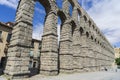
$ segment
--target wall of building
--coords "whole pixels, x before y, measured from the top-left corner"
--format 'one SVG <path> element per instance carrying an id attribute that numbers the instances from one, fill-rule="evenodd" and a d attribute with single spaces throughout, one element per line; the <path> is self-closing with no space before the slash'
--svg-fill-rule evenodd
<path id="1" fill-rule="evenodd" d="M 9 34 L 11 34 L 12 28 L 6 24 L 0 22 L 0 31 L 2 31 L 2 33 L 0 37 L 1 38 L 0 43 L 0 61 L 2 57 L 6 57 L 6 55 L 8 47 L 9 42 L 7 40 Z"/>
<path id="2" fill-rule="evenodd" d="M 40 40 L 32 39 L 32 46 L 30 51 L 30 55 L 29 68 L 31 72 L 29 73 L 31 73 L 30 76 L 31 76 L 35 75 L 39 73 L 40 61 L 40 53 L 41 41 Z"/>
<path id="3" fill-rule="evenodd" d="M 120 56 L 120 48 L 114 48 L 115 54 L 115 58 L 119 58 Z"/>

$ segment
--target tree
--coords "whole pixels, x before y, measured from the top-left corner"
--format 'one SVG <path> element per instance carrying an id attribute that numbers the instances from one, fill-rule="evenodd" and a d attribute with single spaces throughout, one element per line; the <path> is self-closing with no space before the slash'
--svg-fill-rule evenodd
<path id="1" fill-rule="evenodd" d="M 115 63 L 120 66 L 120 57 L 115 59 Z"/>

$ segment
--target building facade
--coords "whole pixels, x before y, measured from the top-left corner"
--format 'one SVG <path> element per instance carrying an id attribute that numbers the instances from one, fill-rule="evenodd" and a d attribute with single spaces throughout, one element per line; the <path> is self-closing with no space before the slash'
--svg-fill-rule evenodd
<path id="1" fill-rule="evenodd" d="M 30 52 L 30 59 L 29 64 L 30 76 L 32 76 L 39 73 L 40 61 L 40 55 L 41 45 L 41 41 L 40 40 L 32 39 L 31 47 Z"/>
<path id="2" fill-rule="evenodd" d="M 119 58 L 120 56 L 120 48 L 114 48 L 115 54 L 115 58 Z"/>
<path id="3" fill-rule="evenodd" d="M 5 66 L 4 67 L 6 59 L 8 47 L 10 40 L 11 36 L 12 32 L 11 34 L 12 30 L 12 28 L 13 24 L 9 22 L 8 23 L 4 23 L 0 22 L 0 65 L 3 69 Z"/>
<path id="4" fill-rule="evenodd" d="M 5 71 L 4 71 L 6 75 L 11 76 L 11 79 L 22 78 L 28 77 L 30 73 L 29 66 L 28 68 L 30 61 L 29 63 L 30 58 L 28 53 L 29 53 L 31 49 L 32 34 L 32 30 L 33 22 L 32 24 L 34 10 L 34 6 L 37 1 L 44 6 L 44 7 L 46 11 L 46 15 L 44 25 L 44 29 L 42 37 L 41 49 L 40 60 L 39 69 L 39 73 L 45 75 L 57 75 L 60 73 L 68 73 L 96 71 L 102 70 L 100 69 L 105 68 L 109 69 L 114 61 L 114 50 L 110 43 L 108 41 L 94 22 L 87 13 L 78 3 L 77 0 L 63 0 L 63 5 L 62 9 L 59 9 L 57 5 L 55 0 L 20 0 L 19 3 L 16 15 L 16 19 L 14 27 L 12 32 L 12 36 L 9 47 L 7 57 L 8 57 L 6 66 Z M 61 22 L 60 39 L 59 45 L 58 43 L 57 26 L 58 22 L 57 24 L 58 17 L 60 17 L 62 24 Z M 69 7 L 71 3 L 72 7 L 72 15 L 70 15 L 70 7 Z"/>
<path id="5" fill-rule="evenodd" d="M 10 44 L 10 40 L 12 35 L 12 31 L 13 29 L 14 23 L 8 22 L 9 23 L 4 23 L 0 22 L 0 68 L 3 69 L 5 68 L 7 56 L 9 44 Z M 31 72 L 31 73 L 35 74 L 38 73 L 39 66 L 37 65 L 41 64 L 39 62 L 40 57 L 39 59 L 40 55 L 41 41 L 40 40 L 32 39 L 30 50 L 29 54 L 28 52 L 30 58 L 29 63 L 30 61 L 29 66 L 29 68 Z"/>

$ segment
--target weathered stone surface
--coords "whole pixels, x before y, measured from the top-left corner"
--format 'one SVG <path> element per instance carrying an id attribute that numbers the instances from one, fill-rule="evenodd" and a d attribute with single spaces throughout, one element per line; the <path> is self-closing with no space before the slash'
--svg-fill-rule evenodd
<path id="1" fill-rule="evenodd" d="M 44 29 L 42 39 L 42 45 L 40 59 L 40 74 L 49 75 L 56 75 L 59 73 L 67 73 L 80 72 L 97 71 L 102 69 L 103 68 L 110 68 L 111 65 L 114 60 L 114 52 L 113 48 L 105 37 L 100 31 L 97 26 L 94 22 L 85 11 L 80 6 L 77 1 L 78 0 L 63 0 L 63 8 L 61 9 L 60 10 L 54 0 L 36 0 L 37 1 L 38 1 L 44 6 L 46 11 L 46 15 L 44 25 Z M 13 33 L 8 52 L 8 58 L 5 73 L 14 77 L 18 76 L 16 77 L 28 76 L 29 72 L 28 68 L 29 62 L 29 57 L 28 52 L 29 54 L 31 44 L 32 36 L 32 24 L 35 0 L 21 0 L 20 1 L 16 15 L 16 23 L 15 25 L 12 33 Z M 61 23 L 60 38 L 60 44 L 58 45 L 57 24 L 58 17 L 62 18 L 61 19 Z M 72 14 L 71 16 L 69 11 L 70 5 L 71 4 L 73 8 Z"/>

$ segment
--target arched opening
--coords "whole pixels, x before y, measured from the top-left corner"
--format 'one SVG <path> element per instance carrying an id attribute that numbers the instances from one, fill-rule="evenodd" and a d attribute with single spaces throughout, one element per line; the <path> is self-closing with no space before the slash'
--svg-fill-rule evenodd
<path id="1" fill-rule="evenodd" d="M 86 33 L 87 39 L 89 37 L 89 33 L 87 31 Z"/>
<path id="2" fill-rule="evenodd" d="M 73 7 L 69 2 L 70 7 L 69 5 L 69 15 L 72 16 L 73 8 Z"/>
<path id="3" fill-rule="evenodd" d="M 57 13 L 58 19 L 57 25 L 58 31 L 58 55 L 59 53 L 58 62 L 58 74 L 60 72 L 61 68 L 60 64 L 62 64 L 62 62 L 61 62 L 63 58 L 64 57 L 60 57 L 63 56 L 59 54 L 63 54 L 62 53 L 61 49 L 62 51 L 64 47 L 62 46 L 67 42 L 65 41 L 61 41 L 66 38 L 65 35 L 66 37 L 69 32 L 69 29 L 67 27 L 69 26 L 63 26 L 67 24 L 64 24 L 64 23 L 67 17 L 66 16 L 63 11 L 59 10 Z M 65 46 L 66 48 L 66 45 Z M 63 67 L 63 66 L 62 65 L 62 67 Z"/>
<path id="4" fill-rule="evenodd" d="M 87 18 L 84 14 L 84 19 L 86 23 L 87 19 Z"/>
<path id="5" fill-rule="evenodd" d="M 36 0 L 34 9 L 33 22 L 33 26 L 32 39 L 30 53 L 30 60 L 29 64 L 30 68 L 29 66 L 30 74 L 32 76 L 38 74 L 40 67 L 38 67 L 41 65 L 40 62 L 40 56 L 39 56 L 41 53 L 40 54 L 41 48 L 40 49 L 41 45 L 41 44 L 43 32 L 44 24 L 45 22 L 46 12 L 50 12 L 49 11 L 45 11 L 49 9 L 45 9 L 47 8 L 43 6 L 43 4 L 38 1 L 37 2 Z M 45 6 L 47 4 L 44 3 Z M 35 65 L 40 65 L 38 66 Z M 32 67 L 31 65 L 32 63 Z"/>
<path id="6" fill-rule="evenodd" d="M 92 25 L 94 31 L 95 27 L 93 24 L 93 27 Z"/>
<path id="7" fill-rule="evenodd" d="M 98 43 L 99 45 L 99 40 Z"/>
<path id="8" fill-rule="evenodd" d="M 80 32 L 81 37 L 84 32 L 83 28 L 81 26 L 80 28 L 79 32 L 80 30 Z"/>
<path id="9" fill-rule="evenodd" d="M 95 38 L 95 43 L 97 41 Z"/>
<path id="10" fill-rule="evenodd" d="M 58 41 L 58 43 L 59 45 L 60 37 L 61 25 L 61 20 L 59 16 L 58 16 L 57 29 Z"/>
<path id="11" fill-rule="evenodd" d="M 69 15 L 72 16 L 74 7 L 74 4 L 72 0 L 68 0 L 69 2 Z"/>
<path id="12" fill-rule="evenodd" d="M 41 2 L 36 2 L 35 7 L 34 15 L 33 20 L 33 38 L 36 39 L 41 40 L 41 36 L 43 35 L 43 29 L 45 18 L 45 14 L 46 16 L 45 8 L 39 3 Z"/>
<path id="13" fill-rule="evenodd" d="M 92 41 L 93 40 L 93 36 L 91 36 Z"/>
<path id="14" fill-rule="evenodd" d="M 60 40 L 60 35 L 62 28 L 63 23 L 65 22 L 66 18 L 65 14 L 61 11 L 60 10 L 57 12 L 58 18 L 57 27 L 58 39 L 58 45 Z"/>
<path id="15" fill-rule="evenodd" d="M 62 6 L 63 0 L 56 0 L 56 5 L 57 3 L 58 8 L 62 9 Z"/>
<path id="16" fill-rule="evenodd" d="M 91 25 L 91 21 L 89 19 L 89 28 Z"/>
<path id="17" fill-rule="evenodd" d="M 36 68 L 36 64 L 37 65 L 35 61 L 33 64 L 33 68 Z"/>
<path id="18" fill-rule="evenodd" d="M 72 34 L 71 32 L 72 36 L 73 36 L 76 26 L 75 22 L 73 21 L 71 22 L 72 30 Z"/>
<path id="19" fill-rule="evenodd" d="M 78 22 L 80 22 L 80 19 L 82 14 L 80 10 L 78 8 Z"/>

